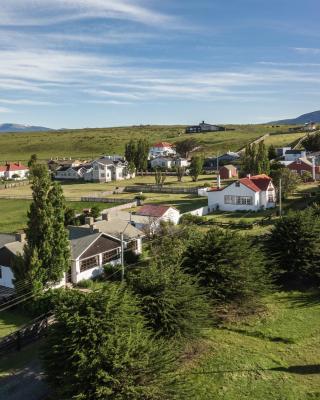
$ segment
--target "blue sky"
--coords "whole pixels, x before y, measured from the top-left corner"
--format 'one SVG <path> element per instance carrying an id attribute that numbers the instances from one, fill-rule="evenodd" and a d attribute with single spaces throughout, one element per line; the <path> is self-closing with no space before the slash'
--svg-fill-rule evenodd
<path id="1" fill-rule="evenodd" d="M 292 117 L 320 108 L 320 31 L 319 26 L 320 0 L 91 0 L 1 0 L 0 19 L 0 121 L 42 125 L 55 128 L 68 127 L 97 127 L 139 124 L 193 124 L 203 120 L 213 123 L 258 123 L 280 118 Z"/>

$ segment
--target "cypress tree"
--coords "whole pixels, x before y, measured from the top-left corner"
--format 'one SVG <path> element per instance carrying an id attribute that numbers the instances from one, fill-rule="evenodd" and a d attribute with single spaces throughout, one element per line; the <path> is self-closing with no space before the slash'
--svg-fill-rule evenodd
<path id="1" fill-rule="evenodd" d="M 245 303 L 253 299 L 257 299 L 268 288 L 268 278 L 265 272 L 265 261 L 262 252 L 260 248 L 252 246 L 250 238 L 227 230 L 217 229 L 212 229 L 206 233 L 201 235 L 188 245 L 183 257 L 182 268 L 187 272 L 198 277 L 200 285 L 206 287 L 212 300 L 221 303 L 228 303 L 232 302 Z"/>
<path id="2" fill-rule="evenodd" d="M 153 338 L 151 333 L 146 327 L 144 318 L 140 315 L 137 298 L 130 293 L 123 285 L 108 284 L 104 289 L 90 293 L 81 293 L 77 291 L 63 291 L 56 304 L 55 315 L 56 323 L 50 327 L 49 334 L 42 352 L 42 358 L 48 381 L 55 391 L 55 395 L 60 399 L 113 400 L 129 399 L 136 400 L 144 399 L 148 400 L 175 399 L 177 392 L 177 380 L 174 373 L 176 366 L 176 357 L 170 346 L 161 340 Z M 179 386 L 179 398 L 184 398 L 183 388 Z"/>
<path id="3" fill-rule="evenodd" d="M 263 141 L 262 141 L 260 142 L 259 143 L 256 158 L 256 172 L 259 174 L 265 174 L 269 175 L 270 173 L 270 163 L 268 155 L 268 152 L 265 145 Z"/>
<path id="4" fill-rule="evenodd" d="M 204 162 L 203 157 L 199 156 L 195 156 L 193 157 L 192 157 L 189 170 L 190 172 L 190 176 L 191 176 L 193 181 L 196 182 L 203 169 L 203 164 Z"/>

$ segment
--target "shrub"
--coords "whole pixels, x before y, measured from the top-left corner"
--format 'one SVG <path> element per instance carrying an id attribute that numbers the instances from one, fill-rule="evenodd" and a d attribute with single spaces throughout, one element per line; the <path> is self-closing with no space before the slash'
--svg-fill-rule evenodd
<path id="1" fill-rule="evenodd" d="M 205 218 L 200 216 L 189 214 L 185 214 L 181 216 L 179 223 L 184 225 L 195 224 L 200 224 L 204 222 L 205 220 Z"/>

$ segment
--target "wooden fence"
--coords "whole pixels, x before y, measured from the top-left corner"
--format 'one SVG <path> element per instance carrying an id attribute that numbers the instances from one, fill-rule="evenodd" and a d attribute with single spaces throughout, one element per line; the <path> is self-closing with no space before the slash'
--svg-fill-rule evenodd
<path id="1" fill-rule="evenodd" d="M 20 351 L 22 347 L 39 339 L 44 336 L 49 325 L 54 321 L 54 317 L 51 312 L 38 317 L 20 329 L 6 336 L 0 340 L 0 357 L 6 355 L 12 351 Z"/>
<path id="2" fill-rule="evenodd" d="M 185 194 L 184 193 L 190 194 L 194 194 L 198 195 L 198 191 L 199 187 L 172 187 L 153 185 L 138 185 L 134 186 L 126 186 L 125 189 L 126 192 L 132 192 L 153 193 Z"/>
<path id="3" fill-rule="evenodd" d="M 0 190 L 4 190 L 6 189 L 18 187 L 23 186 L 29 185 L 30 182 L 28 181 L 21 181 L 17 182 L 7 182 L 3 184 L 0 184 Z"/>
<path id="4" fill-rule="evenodd" d="M 131 203 L 135 201 L 135 199 L 131 198 L 114 198 L 96 197 L 81 197 L 81 201 L 84 202 L 94 202 L 109 203 L 113 203 L 124 204 Z"/>

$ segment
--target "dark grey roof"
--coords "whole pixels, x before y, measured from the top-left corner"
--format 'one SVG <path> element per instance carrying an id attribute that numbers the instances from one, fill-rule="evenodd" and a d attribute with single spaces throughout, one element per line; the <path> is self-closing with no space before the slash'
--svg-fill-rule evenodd
<path id="1" fill-rule="evenodd" d="M 305 152 L 305 150 L 289 150 L 284 154 L 301 154 L 301 152 Z"/>
<path id="2" fill-rule="evenodd" d="M 88 234 L 88 230 L 87 229 L 82 231 L 80 230 L 73 229 L 69 229 L 71 227 L 68 227 L 69 230 L 69 236 L 71 252 L 71 258 L 73 259 L 77 259 L 95 240 L 101 236 L 101 233 L 92 233 Z"/>
<path id="3" fill-rule="evenodd" d="M 0 234 L 0 248 L 1 248 L 8 243 L 14 242 L 15 240 L 15 235 L 11 234 Z"/>

